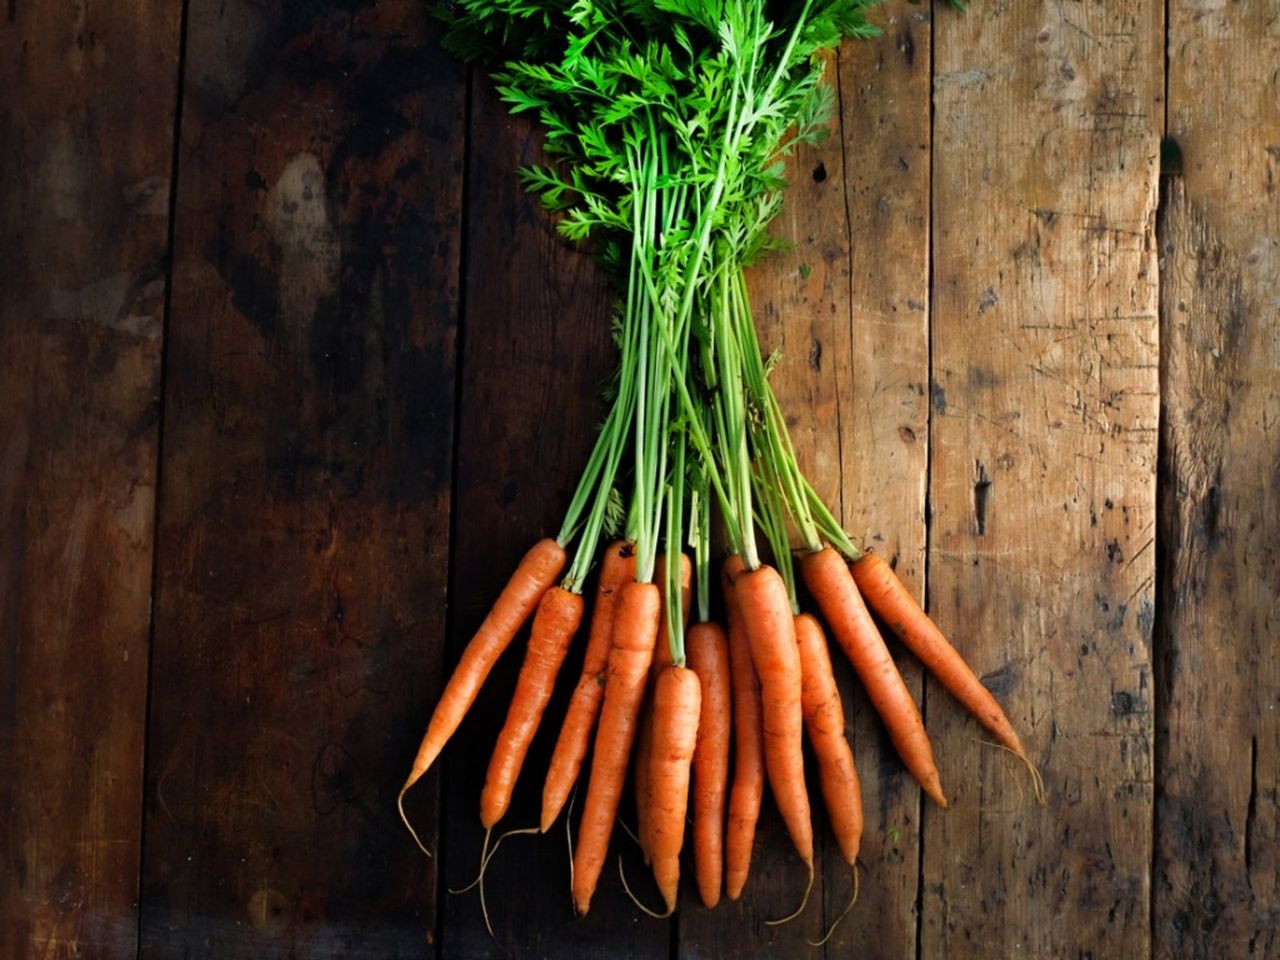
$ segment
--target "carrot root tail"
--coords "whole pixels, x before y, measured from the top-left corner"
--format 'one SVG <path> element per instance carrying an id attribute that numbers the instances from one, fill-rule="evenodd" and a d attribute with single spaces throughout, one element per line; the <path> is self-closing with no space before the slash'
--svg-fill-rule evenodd
<path id="1" fill-rule="evenodd" d="M 784 917 L 765 921 L 765 925 L 770 926 L 782 925 L 792 921 L 804 911 L 813 888 L 815 877 L 815 869 L 811 858 L 806 863 L 808 870 L 808 880 L 803 897 L 798 907 L 790 914 Z"/>
<path id="2" fill-rule="evenodd" d="M 860 874 L 855 863 L 852 868 L 852 891 L 850 899 L 842 911 L 835 919 L 819 941 L 808 941 L 809 945 L 815 947 L 823 946 L 829 941 L 837 926 L 851 911 L 858 899 L 860 884 Z"/>
<path id="3" fill-rule="evenodd" d="M 489 844 L 491 833 L 491 828 L 486 828 L 481 851 L 478 873 L 475 879 L 468 884 L 460 888 L 448 888 L 447 892 L 452 895 L 460 895 L 478 886 L 482 883 L 485 870 L 488 864 L 490 855 Z"/>
<path id="4" fill-rule="evenodd" d="M 1043 807 L 1047 807 L 1047 793 L 1043 778 L 1036 766 L 1026 754 L 1022 753 L 1019 757 L 1025 765 L 1032 779 L 1033 791 L 1038 804 Z"/>
<path id="5" fill-rule="evenodd" d="M 619 875 L 625 892 L 635 906 L 645 914 L 655 919 L 667 919 L 674 913 L 674 906 L 670 907 L 665 913 L 659 913 L 645 906 L 635 895 L 628 884 L 625 874 L 622 857 L 619 855 L 618 862 Z"/>
<path id="6" fill-rule="evenodd" d="M 432 857 L 431 853 L 423 843 L 408 817 L 403 804 L 403 798 L 416 781 L 417 777 L 411 777 L 402 787 L 397 796 L 397 806 L 401 820 L 419 849 L 428 857 Z"/>
<path id="7" fill-rule="evenodd" d="M 1002 750 L 1014 756 L 1024 765 L 1031 779 L 1034 796 L 1039 806 L 1047 806 L 1047 790 L 1044 783 L 1043 777 L 1037 767 L 1024 750 L 1016 750 L 1005 744 L 994 741 L 978 738 L 980 744 Z"/>

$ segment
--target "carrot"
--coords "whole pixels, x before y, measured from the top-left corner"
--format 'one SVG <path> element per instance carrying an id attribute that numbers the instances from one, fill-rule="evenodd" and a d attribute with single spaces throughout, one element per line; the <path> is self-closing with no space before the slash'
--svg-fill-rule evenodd
<path id="1" fill-rule="evenodd" d="M 919 712 L 866 607 L 845 561 L 834 549 L 828 547 L 802 558 L 801 566 L 804 579 L 846 655 L 859 675 L 873 705 L 885 724 L 891 740 L 908 769 L 927 794 L 943 807 L 947 806 L 929 741 Z"/>
<path id="2" fill-rule="evenodd" d="M 406 825 L 413 833 L 403 809 L 403 797 L 430 767 L 469 709 L 492 668 L 559 574 L 566 561 L 566 552 L 555 540 L 548 538 L 540 541 L 527 552 L 476 633 L 468 644 L 435 709 L 408 776 L 398 795 L 397 802 Z"/>
<path id="3" fill-rule="evenodd" d="M 578 914 L 585 915 L 599 880 L 623 787 L 639 709 L 652 656 L 658 626 L 660 599 L 657 587 L 650 583 L 633 582 L 624 586 L 617 607 L 604 696 L 576 850 L 573 859 L 573 898 Z"/>
<path id="4" fill-rule="evenodd" d="M 651 846 L 649 832 L 649 812 L 652 806 L 649 790 L 650 761 L 653 732 L 653 714 L 650 707 L 657 678 L 663 669 L 673 663 L 670 647 L 670 635 L 668 623 L 666 585 L 666 556 L 659 556 L 655 569 L 655 581 L 658 586 L 662 604 L 653 660 L 651 664 L 645 702 L 642 709 L 636 742 L 635 773 L 634 779 L 637 813 L 637 837 L 646 866 L 651 862 Z M 687 628 L 691 606 L 692 565 L 689 556 L 681 554 L 681 580 L 683 623 Z"/>
<path id="5" fill-rule="evenodd" d="M 864 822 L 861 789 L 851 749 L 845 735 L 845 718 L 822 628 L 810 614 L 801 614 L 794 619 L 802 673 L 802 704 L 806 730 L 818 764 L 822 791 L 831 824 L 842 854 L 851 867 L 856 863 Z"/>
<path id="6" fill-rule="evenodd" d="M 515 783 L 554 686 L 555 680 L 582 618 L 584 607 L 583 597 L 557 586 L 547 590 L 539 604 L 533 623 L 525 657 L 506 717 L 489 765 L 481 795 L 481 821 L 487 831 L 507 812 Z"/>
<path id="7" fill-rule="evenodd" d="M 726 894 L 732 900 L 738 900 L 748 878 L 755 832 L 763 796 L 764 772 L 760 687 L 743 626 L 739 603 L 733 588 L 733 580 L 743 569 L 742 559 L 735 555 L 726 560 L 722 569 L 722 583 L 726 604 L 733 706 L 734 758 L 733 782 L 730 790 L 725 845 L 725 872 Z"/>
<path id="8" fill-rule="evenodd" d="M 581 676 L 575 688 L 549 765 L 542 796 L 541 831 L 546 832 L 559 816 L 578 777 L 596 721 L 604 691 L 605 676 L 610 650 L 616 604 L 623 586 L 635 578 L 635 558 L 633 544 L 620 540 L 610 545 L 603 558 Z"/>
<path id="9" fill-rule="evenodd" d="M 697 674 L 692 670 L 672 665 L 664 668 L 656 683 L 653 700 L 653 738 L 649 777 L 650 790 L 649 839 L 655 878 L 670 914 L 675 909 L 680 869 L 679 860 L 684 838 L 691 765 L 697 740 L 701 703 L 701 689 Z"/>
<path id="10" fill-rule="evenodd" d="M 799 855 L 813 875 L 813 837 L 810 806 L 804 778 L 802 743 L 801 667 L 789 597 L 783 580 L 776 570 L 767 565 L 738 575 L 734 588 L 761 688 L 765 768 L 777 806 Z"/>
<path id="11" fill-rule="evenodd" d="M 729 645 L 724 631 L 717 623 L 698 623 L 690 630 L 686 643 L 689 666 L 698 676 L 702 694 L 696 747 L 693 758 L 694 779 L 693 824 L 695 871 L 700 896 L 705 906 L 714 907 L 720 899 L 724 854 L 725 800 L 728 771 L 732 716 Z"/>
<path id="12" fill-rule="evenodd" d="M 852 576 L 868 605 L 938 679 L 946 689 L 1006 747 L 1025 760 L 1026 754 L 1016 732 L 999 704 L 933 622 L 920 607 L 886 561 L 875 554 L 864 554 L 852 567 Z"/>

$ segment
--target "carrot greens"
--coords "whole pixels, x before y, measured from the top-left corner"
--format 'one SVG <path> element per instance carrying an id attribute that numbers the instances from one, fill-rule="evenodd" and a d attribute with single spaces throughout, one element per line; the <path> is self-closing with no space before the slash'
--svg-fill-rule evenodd
<path id="1" fill-rule="evenodd" d="M 582 594 L 604 538 L 620 538 L 606 550 L 586 659 L 544 788 L 541 832 L 557 819 L 581 769 L 593 728 L 595 747 L 574 860 L 574 905 L 586 913 L 601 871 L 637 726 L 650 782 L 673 785 L 640 811 L 641 839 L 655 810 L 664 829 L 658 880 L 671 910 L 688 790 L 688 772 L 699 711 L 697 675 L 686 666 L 685 613 L 693 589 L 700 624 L 710 624 L 713 528 L 718 525 L 727 549 L 725 592 L 730 613 L 727 654 L 732 681 L 738 757 L 724 855 L 729 896 L 742 892 L 758 813 L 762 761 L 789 830 L 813 883 L 813 843 L 801 748 L 802 682 L 821 683 L 821 706 L 835 717 L 829 661 L 808 648 L 805 681 L 795 633 L 798 622 L 809 646 L 826 643 L 816 621 L 801 612 L 798 574 L 824 613 L 834 636 L 867 683 L 904 761 L 930 794 L 946 805 L 921 718 L 861 599 L 860 588 L 895 617 L 906 642 L 1034 770 L 1008 722 L 884 562 L 849 568 L 862 554 L 802 471 L 770 375 L 776 359 L 760 348 L 745 271 L 781 245 L 768 231 L 783 203 L 785 157 L 824 136 L 835 105 L 830 87 L 821 83 L 828 52 L 844 38 L 873 35 L 865 13 L 875 0 L 457 0 L 434 7 L 447 26 L 445 46 L 464 59 L 496 61 L 495 88 L 512 113 L 533 114 L 543 130 L 545 162 L 521 170 L 523 184 L 552 213 L 558 232 L 591 252 L 618 292 L 613 332 L 620 359 L 605 394 L 609 407 L 558 534 L 531 553 L 466 651 L 400 796 L 423 775 L 460 721 L 494 662 L 563 572 L 556 601 L 568 613 L 541 625 L 508 718 L 511 743 L 496 751 L 485 828 L 502 816 L 570 638 L 582 615 Z M 823 756 L 839 759 L 842 782 L 857 783 L 841 723 L 823 733 Z M 856 851 L 862 817 L 851 801 L 842 811 L 842 849 Z M 652 747 L 655 690 L 659 687 L 677 704 L 659 719 L 659 750 Z M 693 587 L 685 586 L 685 546 L 692 548 Z M 670 647 L 653 652 L 661 621 Z"/>

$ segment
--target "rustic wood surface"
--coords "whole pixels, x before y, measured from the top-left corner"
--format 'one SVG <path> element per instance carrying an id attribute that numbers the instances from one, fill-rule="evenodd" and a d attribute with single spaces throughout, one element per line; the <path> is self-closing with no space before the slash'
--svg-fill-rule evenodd
<path id="1" fill-rule="evenodd" d="M 1280 579 L 1280 158 L 1280 4 L 1248 3 L 1236 15 L 1191 2 L 1170 7 L 1168 135 L 1181 146 L 1180 176 L 1166 178 L 1160 227 L 1163 384 L 1160 592 L 1156 652 L 1157 789 L 1153 943 L 1156 958 L 1280 955 L 1280 661 L 1276 656 L 1280 625 L 1277 585 Z"/>
<path id="2" fill-rule="evenodd" d="M 452 63 L 418 1 L 295 4 L 197 0 L 176 4 L 10 0 L 0 13 L 0 385 L 0 957 L 501 957 L 1246 958 L 1280 953 L 1280 587 L 1280 5 L 1276 1 L 976 2 L 965 13 L 895 0 L 876 12 L 881 38 L 843 46 L 830 65 L 840 108 L 828 140 L 795 156 L 780 233 L 795 245 L 751 276 L 762 341 L 783 353 L 775 378 L 806 470 L 854 535 L 888 557 L 1006 706 L 1046 777 L 1048 805 L 1034 806 L 1023 775 L 895 643 L 892 650 L 924 712 L 953 809 L 923 804 L 845 663 L 835 663 L 867 802 L 860 904 L 823 949 L 808 947 L 843 906 L 850 882 L 815 804 L 820 879 L 810 911 L 790 926 L 763 925 L 795 902 L 804 876 L 769 800 L 744 900 L 706 912 L 688 888 L 673 920 L 644 918 L 622 893 L 612 856 L 588 919 L 571 916 L 565 832 L 508 838 L 488 874 L 489 938 L 475 893 L 448 895 L 475 875 L 481 845 L 478 792 L 520 657 L 505 656 L 456 739 L 406 804 L 436 858 L 422 857 L 400 827 L 393 798 L 444 676 L 524 548 L 555 529 L 603 410 L 595 389 L 610 367 L 609 294 L 588 257 L 561 240 L 513 175 L 539 152 L 536 129 L 506 115 L 483 75 Z M 506 825 L 532 825 L 554 729 L 537 737 Z M 641 897 L 657 897 L 622 832 L 613 844 Z"/>
<path id="3" fill-rule="evenodd" d="M 140 856 L 162 356 L 168 285 L 167 257 L 180 30 L 178 11 L 172 4 L 134 0 L 113 5 L 9 3 L 0 21 L 0 329 L 0 954 L 8 957 L 135 957 Z"/>
<path id="4" fill-rule="evenodd" d="M 459 284 L 464 102 L 463 73 L 431 44 L 422 5 L 406 0 L 352 12 L 342 4 L 269 10 L 250 4 L 194 2 L 189 6 L 173 251 L 173 296 L 166 355 L 164 413 L 156 579 L 140 923 L 143 956 L 420 957 L 435 939 L 436 864 L 405 844 L 393 805 L 421 706 L 440 689 L 449 544 L 456 323 Z M 431 812 L 436 789 L 429 783 L 413 798 L 430 841 L 438 843 Z"/>
<path id="5" fill-rule="evenodd" d="M 1016 762 L 975 735 L 972 723 L 936 683 L 927 685 L 925 720 L 941 745 L 943 777 L 955 808 L 925 808 L 922 954 L 1143 957 L 1148 953 L 1153 781 L 1151 635 L 1155 610 L 1155 481 L 1158 427 L 1158 280 L 1154 239 L 1163 90 L 1162 3 L 1143 1 L 1045 10 L 1026 4 L 994 5 L 986 16 L 941 18 L 935 39 L 934 228 L 929 590 L 932 613 L 1002 700 L 1046 778 L 1050 802 L 1043 808 L 1018 799 L 1026 778 Z"/>

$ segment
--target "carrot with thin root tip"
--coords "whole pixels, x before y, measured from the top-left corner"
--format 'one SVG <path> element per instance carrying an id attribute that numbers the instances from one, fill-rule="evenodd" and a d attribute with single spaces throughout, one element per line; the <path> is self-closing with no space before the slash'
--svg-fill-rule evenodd
<path id="1" fill-rule="evenodd" d="M 672 665 L 663 669 L 656 682 L 653 700 L 653 734 L 649 778 L 650 791 L 649 838 L 654 876 L 669 913 L 674 912 L 677 896 L 689 789 L 691 765 L 696 746 L 701 704 L 701 687 L 697 675 L 690 669 Z"/>
<path id="2" fill-rule="evenodd" d="M 554 687 L 556 678 L 583 616 L 584 598 L 555 585 L 544 593 L 534 618 L 524 660 L 502 729 L 489 765 L 481 795 L 480 809 L 482 825 L 489 831 L 505 814 L 510 803 L 515 783 Z"/>
<path id="3" fill-rule="evenodd" d="M 433 713 L 409 774 L 397 797 L 397 803 L 402 819 L 419 846 L 426 852 L 409 822 L 403 806 L 404 796 L 431 766 L 470 708 L 493 667 L 560 573 L 566 561 L 566 551 L 555 540 L 548 538 L 538 542 L 525 555 L 474 636 L 468 644 Z"/>
<path id="4" fill-rule="evenodd" d="M 803 557 L 801 565 L 804 580 L 840 645 L 861 679 L 873 706 L 884 722 L 891 740 L 907 768 L 928 795 L 944 808 L 947 804 L 929 742 L 919 711 L 867 609 L 846 562 L 834 549 L 828 547 Z"/>
<path id="5" fill-rule="evenodd" d="M 730 901 L 739 899 L 749 874 L 755 833 L 761 807 L 764 785 L 764 756 L 760 688 L 743 624 L 739 602 L 733 589 L 733 581 L 745 569 L 741 558 L 734 554 L 723 563 L 722 584 L 726 605 L 733 711 L 733 775 L 728 804 L 728 818 L 725 840 L 725 889 Z"/>
<path id="6" fill-rule="evenodd" d="M 635 580 L 635 552 L 632 543 L 619 540 L 610 545 L 603 556 L 581 676 L 573 692 L 549 765 L 543 790 L 540 830 L 545 833 L 559 816 L 576 782 L 589 746 L 603 696 L 617 602 L 624 584 Z"/>
<path id="7" fill-rule="evenodd" d="M 657 587 L 650 583 L 633 582 L 624 586 L 617 607 L 603 703 L 596 738 L 586 797 L 573 859 L 572 890 L 575 907 L 580 916 L 587 913 L 602 870 L 625 779 L 628 759 L 634 738 L 638 711 L 643 697 L 658 627 L 660 599 Z"/>
<path id="8" fill-rule="evenodd" d="M 693 828 L 695 875 L 701 899 L 708 908 L 715 907 L 720 897 L 724 866 L 725 809 L 732 722 L 732 699 L 729 645 L 724 631 L 717 623 L 698 623 L 690 630 L 686 643 L 689 666 L 697 674 L 701 688 L 701 709 L 698 722 L 697 742 L 693 759 Z"/>
<path id="9" fill-rule="evenodd" d="M 734 588 L 761 688 L 765 769 L 779 811 L 799 856 L 813 874 L 813 837 L 810 804 L 805 783 L 802 746 L 803 717 L 801 701 L 801 667 L 788 591 L 779 573 L 768 565 L 745 572 L 736 577 Z"/>
<path id="10" fill-rule="evenodd" d="M 653 718 L 651 705 L 657 678 L 662 670 L 673 663 L 671 652 L 666 583 L 666 555 L 658 557 L 655 569 L 655 579 L 661 600 L 661 611 L 653 660 L 651 664 L 645 702 L 642 709 L 636 742 L 634 783 L 637 813 L 637 837 L 645 864 L 650 864 L 651 857 L 648 816 L 652 803 L 649 784 L 651 748 L 653 733 Z M 681 586 L 683 625 L 687 626 L 690 613 L 692 566 L 689 556 L 681 554 Z"/>
<path id="11" fill-rule="evenodd" d="M 1037 798 L 1044 802 L 1042 782 L 1011 723 L 998 702 L 918 603 L 885 560 L 876 554 L 864 554 L 852 567 L 852 576 L 868 605 L 921 661 L 948 691 L 1006 747 L 1026 763 L 1035 781 Z"/>
<path id="12" fill-rule="evenodd" d="M 864 826 L 864 816 L 861 790 L 852 752 L 845 734 L 845 717 L 823 631 L 816 619 L 808 614 L 801 614 L 794 619 L 802 673 L 802 705 L 806 730 L 818 764 L 822 792 L 833 832 L 845 860 L 852 868 L 856 862 Z"/>

